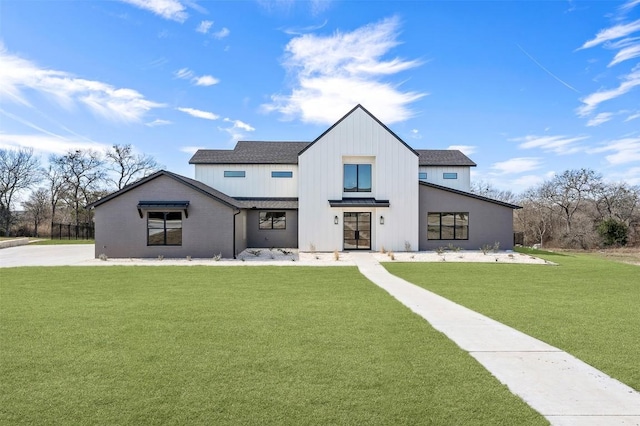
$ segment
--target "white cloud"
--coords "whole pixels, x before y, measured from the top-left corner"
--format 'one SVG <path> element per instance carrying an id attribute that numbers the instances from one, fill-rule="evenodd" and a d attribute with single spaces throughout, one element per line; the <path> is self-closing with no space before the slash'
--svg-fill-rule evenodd
<path id="1" fill-rule="evenodd" d="M 195 77 L 193 80 L 196 86 L 210 86 L 219 83 L 219 80 L 210 75 L 204 75 L 199 77 Z"/>
<path id="2" fill-rule="evenodd" d="M 640 43 L 637 44 L 628 46 L 623 48 L 617 53 L 612 61 L 608 65 L 609 68 L 617 64 L 640 56 Z"/>
<path id="3" fill-rule="evenodd" d="M 550 179 L 556 174 L 553 172 L 548 172 L 544 174 L 534 174 L 521 176 L 513 180 L 511 188 L 517 190 L 521 192 L 533 187 L 538 186 L 546 180 Z"/>
<path id="4" fill-rule="evenodd" d="M 636 112 L 629 116 L 624 120 L 625 122 L 632 121 L 632 120 L 640 118 L 640 112 Z"/>
<path id="5" fill-rule="evenodd" d="M 193 71 L 188 68 L 182 68 L 182 69 L 175 71 L 174 74 L 175 77 L 181 79 L 190 80 L 194 84 L 198 86 L 210 86 L 219 83 L 218 79 L 210 75 L 196 76 Z"/>
<path id="6" fill-rule="evenodd" d="M 247 131 L 255 131 L 255 128 L 254 128 L 250 125 L 241 121 L 242 120 L 233 120 L 225 117 L 224 121 L 227 122 L 233 123 L 233 127 Z"/>
<path id="7" fill-rule="evenodd" d="M 609 28 L 600 31 L 595 38 L 584 43 L 580 49 L 584 49 L 594 47 L 607 41 L 625 37 L 639 30 L 640 30 L 640 19 L 633 22 L 625 24 L 619 24 Z"/>
<path id="8" fill-rule="evenodd" d="M 525 172 L 537 169 L 541 167 L 540 163 L 542 159 L 531 157 L 522 157 L 518 158 L 513 158 L 502 162 L 498 162 L 494 163 L 490 168 L 499 174 L 516 174 Z"/>
<path id="9" fill-rule="evenodd" d="M 591 94 L 581 99 L 583 105 L 577 109 L 578 115 L 582 117 L 589 115 L 600 103 L 617 98 L 627 93 L 634 88 L 640 85 L 640 66 L 636 66 L 631 73 L 623 77 L 623 81 L 617 88 L 606 90 L 602 90 Z"/>
<path id="10" fill-rule="evenodd" d="M 421 61 L 396 58 L 389 60 L 382 59 L 389 51 L 400 43 L 397 39 L 399 31 L 399 20 L 393 17 L 357 29 L 347 33 L 337 32 L 329 36 L 320 36 L 308 34 L 294 38 L 286 45 L 286 58 L 282 64 L 293 78 L 294 86 L 291 93 L 286 95 L 272 95 L 272 102 L 261 106 L 267 112 L 277 111 L 287 119 L 299 118 L 304 122 L 330 124 L 357 104 L 362 104 L 385 123 L 390 124 L 408 119 L 415 114 L 408 105 L 424 96 L 424 93 L 401 91 L 398 85 L 381 80 L 385 78 L 420 65 Z"/>
<path id="11" fill-rule="evenodd" d="M 42 68 L 30 61 L 11 54 L 0 44 L 0 93 L 7 96 L 7 98 L 27 106 L 31 106 L 24 89 L 29 89 L 48 96 L 65 109 L 69 109 L 78 103 L 86 106 L 93 113 L 113 121 L 132 122 L 139 122 L 148 111 L 154 108 L 162 107 L 165 105 L 147 100 L 144 96 L 135 90 L 126 88 L 118 88 L 102 82 L 78 78 L 67 72 Z"/>
<path id="12" fill-rule="evenodd" d="M 144 124 L 147 125 L 145 126 L 152 127 L 162 126 L 165 125 L 172 124 L 172 122 L 168 120 L 158 119 L 155 120 Z"/>
<path id="13" fill-rule="evenodd" d="M 181 69 L 174 72 L 175 77 L 181 79 L 189 79 L 193 77 L 194 73 L 190 69 L 186 68 Z"/>
<path id="14" fill-rule="evenodd" d="M 584 149 L 580 145 L 576 145 L 576 143 L 589 138 L 589 136 L 584 136 L 570 137 L 561 135 L 555 136 L 544 136 L 528 135 L 523 137 L 508 139 L 511 141 L 520 143 L 518 147 L 521 149 L 527 149 L 538 148 L 548 152 L 553 152 L 560 155 L 574 153 Z"/>
<path id="15" fill-rule="evenodd" d="M 599 125 L 611 120 L 613 118 L 614 114 L 609 112 L 603 112 L 605 113 L 600 113 L 598 114 L 594 117 L 589 120 L 587 124 L 588 127 L 592 127 L 599 126 Z"/>
<path id="16" fill-rule="evenodd" d="M 454 150 L 458 150 L 468 156 L 471 155 L 477 151 L 477 147 L 476 146 L 462 145 L 452 145 L 447 148 L 447 149 Z"/>
<path id="17" fill-rule="evenodd" d="M 607 142 L 600 147 L 587 151 L 591 154 L 598 153 L 614 152 L 612 154 L 604 156 L 610 165 L 618 165 L 633 162 L 640 161 L 640 137 L 628 137 Z"/>
<path id="18" fill-rule="evenodd" d="M 147 10 L 165 19 L 176 21 L 182 23 L 188 18 L 188 14 L 184 5 L 179 0 L 120 0 L 126 3 L 133 5 L 141 9 Z"/>
<path id="19" fill-rule="evenodd" d="M 207 34 L 212 26 L 213 25 L 213 21 L 204 20 L 197 26 L 196 31 L 203 34 Z"/>
<path id="20" fill-rule="evenodd" d="M 177 107 L 179 108 L 175 108 L 180 111 L 188 114 L 194 117 L 199 118 L 210 120 L 215 120 L 219 119 L 219 116 L 211 112 L 204 111 L 196 109 L 190 108 Z"/>
<path id="21" fill-rule="evenodd" d="M 212 36 L 216 39 L 222 39 L 226 37 L 230 34 L 230 30 L 228 28 L 224 27 L 222 29 L 216 32 L 212 33 Z"/>
<path id="22" fill-rule="evenodd" d="M 422 135 L 421 135 L 419 130 L 417 129 L 412 129 L 410 132 L 410 137 L 413 139 L 422 139 Z"/>
<path id="23" fill-rule="evenodd" d="M 85 150 L 90 149 L 100 151 L 104 151 L 112 146 L 108 144 L 99 143 L 67 138 L 50 134 L 45 135 L 39 134 L 6 134 L 0 133 L 0 148 L 5 149 L 32 148 L 36 153 L 43 154 L 64 154 L 71 150 Z"/>
<path id="24" fill-rule="evenodd" d="M 640 0 L 630 0 L 624 4 L 621 7 L 620 5 L 620 9 L 626 12 L 627 11 L 638 5 L 640 5 Z"/>
<path id="25" fill-rule="evenodd" d="M 204 147 L 198 146 L 185 146 L 179 148 L 180 151 L 189 154 L 195 154 L 195 152 L 201 149 L 205 149 Z"/>

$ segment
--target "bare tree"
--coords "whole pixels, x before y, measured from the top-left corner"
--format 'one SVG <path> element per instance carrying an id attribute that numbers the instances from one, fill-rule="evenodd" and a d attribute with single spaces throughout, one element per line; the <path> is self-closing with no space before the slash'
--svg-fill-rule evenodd
<path id="1" fill-rule="evenodd" d="M 469 192 L 492 199 L 504 202 L 513 204 L 516 202 L 517 196 L 512 192 L 508 190 L 500 190 L 496 188 L 490 183 L 481 180 L 473 183 L 472 184 Z"/>
<path id="2" fill-rule="evenodd" d="M 30 219 L 34 227 L 34 231 L 35 237 L 39 237 L 39 225 L 43 223 L 49 216 L 51 209 L 51 207 L 49 203 L 50 199 L 48 191 L 44 188 L 39 188 L 31 193 L 29 199 L 23 203 L 27 217 Z"/>
<path id="3" fill-rule="evenodd" d="M 21 149 L 17 150 L 5 149 L 0 149 L 0 229 L 4 231 L 5 235 L 9 235 L 11 225 L 13 221 L 12 206 L 18 193 L 31 187 L 38 183 L 42 177 L 39 159 L 33 155 L 33 149 Z"/>
<path id="4" fill-rule="evenodd" d="M 50 161 L 54 170 L 61 176 L 64 183 L 64 198 L 68 205 L 72 208 L 75 224 L 79 225 L 84 212 L 84 206 L 90 202 L 95 201 L 94 197 L 105 177 L 105 171 L 103 165 L 103 160 L 98 152 L 91 150 L 75 150 L 61 156 L 51 156 Z"/>
<path id="5" fill-rule="evenodd" d="M 45 175 L 45 179 L 48 184 L 48 189 L 51 217 L 51 222 L 55 222 L 57 209 L 66 187 L 65 179 L 62 171 L 53 165 L 55 157 L 50 157 L 50 164 Z"/>
<path id="6" fill-rule="evenodd" d="M 121 145 L 116 144 L 110 149 L 106 151 L 106 160 L 109 164 L 109 169 L 114 173 L 115 177 L 108 180 L 113 183 L 118 190 L 131 183 L 141 178 L 149 175 L 158 170 L 158 165 L 155 160 L 151 156 L 134 153 L 131 144 Z"/>

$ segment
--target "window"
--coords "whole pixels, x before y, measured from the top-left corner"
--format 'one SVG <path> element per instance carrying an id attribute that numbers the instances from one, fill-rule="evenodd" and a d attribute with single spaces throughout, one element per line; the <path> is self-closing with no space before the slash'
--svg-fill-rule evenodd
<path id="1" fill-rule="evenodd" d="M 419 180 L 426 180 L 427 178 L 427 173 L 425 172 L 419 172 Z"/>
<path id="2" fill-rule="evenodd" d="M 272 171 L 271 173 L 271 177 L 274 178 L 292 178 L 293 174 L 292 171 Z"/>
<path id="3" fill-rule="evenodd" d="M 148 246 L 159 245 L 173 245 L 178 246 L 182 245 L 182 212 L 148 212 L 148 220 L 147 224 L 148 232 Z"/>
<path id="4" fill-rule="evenodd" d="M 443 179 L 456 179 L 458 178 L 458 174 L 456 173 L 443 173 Z"/>
<path id="5" fill-rule="evenodd" d="M 371 192 L 371 172 L 372 168 L 371 164 L 344 164 L 344 192 Z"/>
<path id="6" fill-rule="evenodd" d="M 286 229 L 286 212 L 279 212 L 261 211 L 259 214 L 259 229 L 264 230 L 268 230 L 272 229 L 277 230 L 282 230 Z"/>
<path id="7" fill-rule="evenodd" d="M 469 213 L 432 213 L 428 213 L 427 234 L 428 240 L 468 240 L 469 217 Z"/>
<path id="8" fill-rule="evenodd" d="M 244 172 L 246 171 L 224 171 L 224 177 L 239 178 L 244 178 L 246 173 Z"/>

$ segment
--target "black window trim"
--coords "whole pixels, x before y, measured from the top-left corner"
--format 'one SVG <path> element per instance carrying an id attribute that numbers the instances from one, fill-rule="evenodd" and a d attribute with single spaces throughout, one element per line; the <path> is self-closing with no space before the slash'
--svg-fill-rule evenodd
<path id="1" fill-rule="evenodd" d="M 271 171 L 271 177 L 274 178 L 293 178 L 293 171 L 278 170 L 276 171 Z M 277 175 L 277 174 L 281 174 L 282 175 Z"/>
<path id="2" fill-rule="evenodd" d="M 182 212 L 174 210 L 164 211 L 158 211 L 151 210 L 147 212 L 147 247 L 164 246 L 171 246 L 175 247 L 182 246 L 182 242 L 183 240 L 182 236 L 183 224 L 183 219 Z M 149 228 L 149 215 L 152 213 L 162 213 L 163 215 L 163 244 L 150 244 L 149 239 L 149 229 L 161 229 L 159 228 Z M 167 244 L 167 229 L 180 229 L 180 244 Z M 167 215 L 171 213 L 176 213 L 180 214 L 180 228 L 167 228 Z"/>
<path id="3" fill-rule="evenodd" d="M 282 210 L 260 210 L 258 216 L 258 230 L 263 231 L 281 231 L 286 230 L 286 226 L 287 218 L 286 211 Z M 273 225 L 273 216 L 271 216 L 270 221 L 271 227 L 267 228 L 263 228 L 261 227 L 262 223 L 268 223 L 266 222 L 262 222 L 260 217 L 264 212 L 264 214 L 271 213 L 282 213 L 284 218 L 284 227 L 282 228 L 274 228 Z"/>
<path id="4" fill-rule="evenodd" d="M 427 212 L 427 239 L 431 241 L 464 241 L 469 240 L 469 227 L 469 212 Z M 442 215 L 454 215 L 453 234 L 453 239 L 442 239 Z M 466 238 L 456 238 L 456 225 L 457 215 L 461 214 L 465 214 L 467 223 L 466 226 Z M 439 214 L 439 238 L 429 238 L 429 216 Z"/>
<path id="5" fill-rule="evenodd" d="M 370 163 L 343 163 L 343 193 L 354 193 L 352 192 L 361 193 L 369 193 L 373 192 L 373 165 Z M 344 168 L 346 166 L 356 166 L 356 185 L 355 190 L 348 190 L 345 187 L 345 178 L 344 173 L 345 175 Z M 359 166 L 369 166 L 371 173 L 370 178 L 371 182 L 371 186 L 368 190 L 364 190 L 360 189 L 359 174 Z"/>

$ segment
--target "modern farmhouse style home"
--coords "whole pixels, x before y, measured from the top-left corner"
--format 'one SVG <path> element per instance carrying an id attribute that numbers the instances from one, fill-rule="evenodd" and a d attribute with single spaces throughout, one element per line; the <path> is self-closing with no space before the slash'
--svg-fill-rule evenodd
<path id="1" fill-rule="evenodd" d="M 163 170 L 146 177 L 88 206 L 95 209 L 96 257 L 103 253 L 109 257 L 211 257 L 220 253 L 223 257 L 233 257 L 246 248 L 298 248 L 303 251 L 386 250 L 398 251 L 429 250 L 451 244 L 464 249 L 477 249 L 483 245 L 499 242 L 502 249 L 511 249 L 513 245 L 513 212 L 518 206 L 470 194 L 470 168 L 477 165 L 458 150 L 414 150 L 359 104 L 313 142 L 238 142 L 233 150 L 198 150 L 189 162 L 195 166 L 195 180 Z"/>

